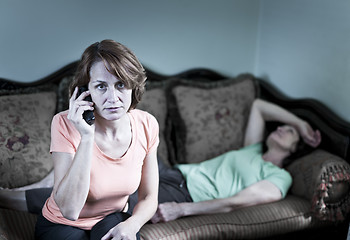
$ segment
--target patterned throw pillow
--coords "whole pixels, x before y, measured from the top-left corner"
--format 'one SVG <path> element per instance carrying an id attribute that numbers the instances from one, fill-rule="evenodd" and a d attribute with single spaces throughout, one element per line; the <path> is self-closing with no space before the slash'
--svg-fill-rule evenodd
<path id="1" fill-rule="evenodd" d="M 181 163 L 195 163 L 212 158 L 230 150 L 238 149 L 243 146 L 243 141 L 246 124 L 249 114 L 251 105 L 257 95 L 255 80 L 253 76 L 247 74 L 238 76 L 236 79 L 230 79 L 213 82 L 175 80 L 170 89 L 169 98 L 169 113 L 173 122 L 176 134 L 176 162 Z"/>
<path id="2" fill-rule="evenodd" d="M 47 175 L 53 166 L 49 152 L 50 138 L 50 128 L 51 120 L 54 114 L 56 105 L 56 92 L 42 92 L 38 93 L 0 96 L 0 150 L 1 154 L 0 165 L 0 187 L 7 188 L 14 188 L 30 184 L 39 181 Z"/>
<path id="3" fill-rule="evenodd" d="M 168 160 L 168 151 L 165 139 L 165 132 L 166 124 L 167 108 L 165 92 L 161 84 L 154 83 L 148 82 L 146 88 L 146 90 L 142 98 L 142 100 L 137 106 L 138 109 L 146 111 L 153 115 L 157 119 L 159 126 L 159 134 L 160 142 L 158 148 L 158 155 L 165 164 L 169 166 L 170 164 Z"/>

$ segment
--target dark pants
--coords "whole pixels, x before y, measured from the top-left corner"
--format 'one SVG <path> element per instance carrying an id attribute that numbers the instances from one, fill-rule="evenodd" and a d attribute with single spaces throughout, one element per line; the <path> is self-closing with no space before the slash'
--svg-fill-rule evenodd
<path id="1" fill-rule="evenodd" d="M 32 213 L 39 214 L 36 230 L 37 236 L 45 236 L 45 238 L 38 237 L 38 239 L 85 239 L 84 236 L 88 239 L 94 239 L 92 232 L 95 227 L 89 232 L 69 226 L 56 224 L 52 223 L 44 218 L 40 213 L 45 202 L 52 192 L 52 188 L 40 188 L 38 189 L 33 189 L 25 191 L 28 211 Z M 159 159 L 158 163 L 159 173 L 159 188 L 158 201 L 159 203 L 170 202 L 192 202 L 192 199 L 188 191 L 184 177 L 178 169 L 174 168 L 170 168 L 166 166 Z M 95 225 L 106 225 L 104 234 L 100 238 L 116 225 L 127 218 L 123 213 L 115 213 L 108 216 Z M 133 194 L 129 196 L 129 203 L 128 218 L 131 214 L 137 202 L 137 191 Z M 70 234 L 79 234 L 75 235 L 70 238 L 63 238 L 63 236 L 55 238 L 53 237 L 62 232 L 65 232 L 66 236 L 70 236 Z M 51 234 L 44 230 L 46 229 L 52 229 Z M 109 217 L 112 215 L 117 215 L 115 216 Z"/>

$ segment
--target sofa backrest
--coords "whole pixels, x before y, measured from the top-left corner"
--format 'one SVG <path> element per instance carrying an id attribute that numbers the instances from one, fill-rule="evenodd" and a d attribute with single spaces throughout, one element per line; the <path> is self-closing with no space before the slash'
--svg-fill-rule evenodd
<path id="1" fill-rule="evenodd" d="M 313 99 L 295 99 L 287 97 L 285 94 L 270 83 L 260 78 L 254 78 L 257 93 L 256 96 L 278 104 L 310 122 L 312 126 L 321 130 L 323 139 L 320 148 L 332 153 L 350 162 L 350 123 L 344 120 L 327 107 L 322 103 Z M 71 81 L 78 62 L 76 61 L 65 66 L 46 77 L 30 83 L 21 83 L 7 79 L 0 79 L 0 95 L 8 95 L 10 90 L 13 92 L 25 93 L 34 89 L 45 90 L 45 88 L 52 88 L 53 85 L 56 90 L 58 97 L 56 112 L 68 108 L 68 95 L 66 91 L 67 84 Z M 192 69 L 173 75 L 168 75 L 160 74 L 146 68 L 148 80 L 147 89 L 153 89 L 161 87 L 165 88 L 168 82 L 174 81 L 174 79 L 184 79 L 188 81 L 200 81 L 215 82 L 222 81 L 229 78 L 214 71 L 207 69 Z M 159 114 L 158 107 L 150 110 L 155 115 Z M 162 122 L 168 122 L 168 117 L 163 117 Z M 142 104 L 139 108 L 147 110 Z M 171 137 L 171 131 L 166 134 Z M 161 101 L 158 96 L 157 102 Z M 144 105 L 151 105 L 146 103 Z"/>

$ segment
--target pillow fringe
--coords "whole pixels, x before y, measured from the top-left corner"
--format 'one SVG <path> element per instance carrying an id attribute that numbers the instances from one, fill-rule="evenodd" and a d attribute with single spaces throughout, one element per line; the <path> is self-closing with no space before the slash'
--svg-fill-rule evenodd
<path id="1" fill-rule="evenodd" d="M 329 189 L 331 189 L 333 183 L 344 182 L 350 183 L 350 170 L 349 166 L 342 164 L 336 164 L 338 165 L 327 166 L 321 174 L 321 182 L 317 187 L 314 194 L 312 201 L 312 209 L 311 209 L 314 214 L 314 216 L 321 220 L 330 221 L 341 221 L 345 219 L 350 210 L 350 191 L 341 201 L 334 203 L 326 203 L 325 200 L 329 195 L 328 194 Z"/>

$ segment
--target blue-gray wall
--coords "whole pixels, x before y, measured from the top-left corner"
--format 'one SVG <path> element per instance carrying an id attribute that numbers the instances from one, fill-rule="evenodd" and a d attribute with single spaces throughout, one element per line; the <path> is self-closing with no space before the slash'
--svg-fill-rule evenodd
<path id="1" fill-rule="evenodd" d="M 145 66 L 165 74 L 171 74 L 195 67 L 207 67 L 218 71 L 226 75 L 233 76 L 243 72 L 250 72 L 268 79 L 291 97 L 313 97 L 323 102 L 341 116 L 350 121 L 350 108 L 347 104 L 350 100 L 350 30 L 350 0 L 206 0 L 130 0 L 126 1 L 110 0 L 62 0 L 58 1 L 36 0 L 0 0 L 0 77 L 14 79 L 19 81 L 28 82 L 42 78 L 70 62 L 77 60 L 85 48 L 93 42 L 108 38 L 122 42 L 133 50 Z"/>
<path id="2" fill-rule="evenodd" d="M 214 2 L 210 0 L 129 0 L 125 1 L 111 0 L 63 0 L 58 1 L 36 0 L 0 0 L 0 76 L 25 81 L 32 81 L 49 73 L 70 62 L 78 59 L 85 48 L 92 43 L 107 38 L 111 38 L 124 44 L 131 48 L 145 65 L 157 71 L 168 74 L 175 73 L 193 67 L 210 67 L 224 73 L 232 75 L 244 71 L 252 71 L 254 67 L 254 58 L 256 50 L 257 27 L 259 12 L 259 6 L 258 1 L 237 1 L 221 0 Z"/>
<path id="3" fill-rule="evenodd" d="M 258 51 L 255 74 L 267 78 L 291 97 L 311 97 L 320 100 L 350 122 L 350 0 L 263 0 L 260 17 Z"/>

